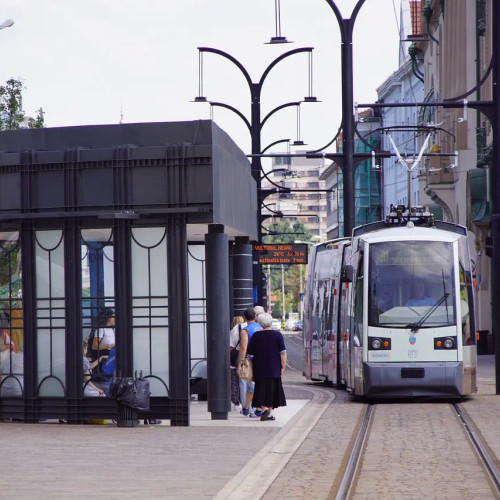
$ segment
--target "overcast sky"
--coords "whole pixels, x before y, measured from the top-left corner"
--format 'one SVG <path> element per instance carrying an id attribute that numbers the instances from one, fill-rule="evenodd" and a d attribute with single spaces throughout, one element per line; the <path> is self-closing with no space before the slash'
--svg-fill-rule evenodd
<path id="1" fill-rule="evenodd" d="M 12 77 L 23 79 L 26 87 L 23 106 L 30 116 L 43 106 L 47 127 L 119 123 L 123 112 L 123 123 L 192 120 L 210 118 L 210 105 L 191 102 L 198 92 L 198 46 L 206 46 L 225 51 L 238 58 L 256 83 L 268 65 L 283 52 L 302 47 L 314 47 L 313 66 L 313 94 L 322 102 L 301 104 L 301 137 L 308 145 L 307 149 L 321 148 L 332 139 L 340 124 L 341 95 L 340 38 L 337 20 L 326 0 L 281 0 L 281 34 L 294 43 L 275 45 L 265 44 L 275 34 L 274 0 L 1 0 L 0 22 L 11 17 L 16 23 L 0 32 L 0 83 Z M 400 0 L 366 0 L 358 16 L 354 31 L 354 101 L 359 102 L 375 102 L 376 88 L 398 68 L 398 60 Z M 301 100 L 308 94 L 308 60 L 305 53 L 286 58 L 272 70 L 265 82 L 261 101 L 262 116 L 283 103 Z M 250 118 L 250 98 L 246 80 L 232 63 L 220 56 L 207 53 L 204 58 L 204 94 L 208 99 L 232 105 Z M 267 122 L 262 133 L 262 147 L 278 139 L 295 139 L 298 130 L 295 107 L 278 112 Z M 230 111 L 214 108 L 214 121 L 227 131 L 246 153 L 250 152 L 250 138 L 243 121 Z M 356 0 L 336 0 L 344 17 L 350 16 Z"/>

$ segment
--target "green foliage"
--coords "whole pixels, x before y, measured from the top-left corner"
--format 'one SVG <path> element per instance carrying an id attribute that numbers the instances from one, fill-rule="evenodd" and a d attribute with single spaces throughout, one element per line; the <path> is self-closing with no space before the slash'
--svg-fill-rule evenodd
<path id="1" fill-rule="evenodd" d="M 293 243 L 297 240 L 305 242 L 311 241 L 312 235 L 306 226 L 301 222 L 296 222 L 292 225 L 288 222 L 285 221 L 271 224 L 265 228 L 270 232 L 264 235 L 263 239 L 265 244 L 286 243 Z M 285 315 L 291 312 L 298 312 L 299 295 L 303 290 L 304 286 L 300 284 L 300 276 L 301 272 L 300 265 L 285 265 L 283 269 L 283 273 L 285 288 Z M 277 295 L 277 300 L 272 303 L 272 313 L 275 318 L 282 318 L 282 274 L 281 265 L 263 266 L 263 270 L 267 277 L 270 272 L 271 290 L 269 295 Z M 302 282 L 304 282 L 305 276 L 306 266 L 302 264 Z"/>
<path id="2" fill-rule="evenodd" d="M 22 92 L 25 88 L 22 79 L 16 79 L 12 78 L 7 81 L 5 85 L 0 86 L 0 130 L 11 130 L 21 128 L 26 115 L 22 107 Z M 44 128 L 44 113 L 41 107 L 37 112 L 37 117 L 28 119 L 28 128 Z"/>
<path id="3" fill-rule="evenodd" d="M 28 120 L 28 127 L 31 128 L 44 128 L 45 124 L 44 123 L 44 114 L 45 114 L 42 108 L 37 109 L 37 114 L 35 118 L 30 117 Z"/>
<path id="4" fill-rule="evenodd" d="M 275 223 L 265 226 L 265 230 L 263 234 L 263 243 L 269 244 L 276 243 L 292 243 L 296 240 L 305 241 L 310 241 L 312 236 L 310 232 L 303 222 L 294 222 L 292 226 L 289 222 L 283 221 L 284 222 Z"/>

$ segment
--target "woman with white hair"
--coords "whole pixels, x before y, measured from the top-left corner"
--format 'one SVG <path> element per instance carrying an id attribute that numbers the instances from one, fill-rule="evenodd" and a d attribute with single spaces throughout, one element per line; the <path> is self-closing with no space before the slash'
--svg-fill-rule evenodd
<path id="1" fill-rule="evenodd" d="M 263 409 L 263 413 L 261 417 L 261 421 L 272 420 L 276 418 L 270 413 L 274 408 L 287 405 L 282 383 L 282 377 L 285 370 L 287 359 L 286 349 L 283 336 L 281 332 L 271 329 L 272 317 L 269 313 L 263 313 L 258 316 L 257 321 L 263 329 L 259 331 L 255 331 L 250 341 L 247 352 L 249 357 L 253 363 L 253 371 L 255 386 L 252 405 Z"/>

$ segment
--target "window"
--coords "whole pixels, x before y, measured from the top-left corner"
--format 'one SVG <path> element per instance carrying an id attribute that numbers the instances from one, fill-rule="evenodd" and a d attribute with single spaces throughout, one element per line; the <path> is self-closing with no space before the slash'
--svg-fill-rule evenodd
<path id="1" fill-rule="evenodd" d="M 456 318 L 453 255 L 452 243 L 427 241 L 373 243 L 370 247 L 369 298 L 369 325 L 374 326 L 385 326 L 395 328 L 407 328 L 410 323 L 418 324 L 420 328 L 432 328 L 455 325 Z"/>

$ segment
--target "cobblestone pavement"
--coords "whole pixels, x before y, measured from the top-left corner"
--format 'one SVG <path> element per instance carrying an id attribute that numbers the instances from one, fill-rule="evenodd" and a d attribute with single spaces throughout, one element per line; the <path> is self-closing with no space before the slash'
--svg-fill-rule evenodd
<path id="1" fill-rule="evenodd" d="M 263 497 L 266 500 L 279 500 L 285 498 L 305 498 L 319 499 L 328 498 L 333 484 L 339 470 L 351 437 L 359 417 L 362 412 L 363 406 L 340 402 L 336 404 L 331 404 L 275 481 Z"/>
<path id="2" fill-rule="evenodd" d="M 364 406 L 342 392 L 305 381 L 300 372 L 287 371 L 284 378 L 289 407 L 276 410 L 276 422 L 262 422 L 242 416 L 234 410 L 226 421 L 211 421 L 204 403 L 192 404 L 192 426 L 184 428 L 165 425 L 133 428 L 118 428 L 114 425 L 88 426 L 0 423 L 0 437 L 3 453 L 0 499 L 75 499 L 91 497 L 95 499 L 135 498 L 148 499 L 223 499 L 332 498 L 332 486 L 339 481 L 339 469 Z M 461 431 L 447 405 L 413 404 L 378 405 L 376 412 L 377 438 L 368 444 L 363 475 L 356 498 L 369 499 L 384 498 L 494 498 L 472 452 L 450 438 Z M 500 434 L 497 430 L 500 414 L 500 398 L 495 395 L 493 356 L 480 356 L 479 361 L 479 392 L 462 404 L 495 455 L 500 457 Z M 422 427 L 429 430 L 428 438 L 422 439 Z M 433 408 L 432 417 L 427 409 Z"/>
<path id="3" fill-rule="evenodd" d="M 357 500 L 374 498 L 393 499 L 420 499 L 425 498 L 448 499 L 477 499 L 495 498 L 489 485 L 487 476 L 470 445 L 462 426 L 454 414 L 452 406 L 448 403 L 376 404 L 368 441 L 353 498 Z"/>

